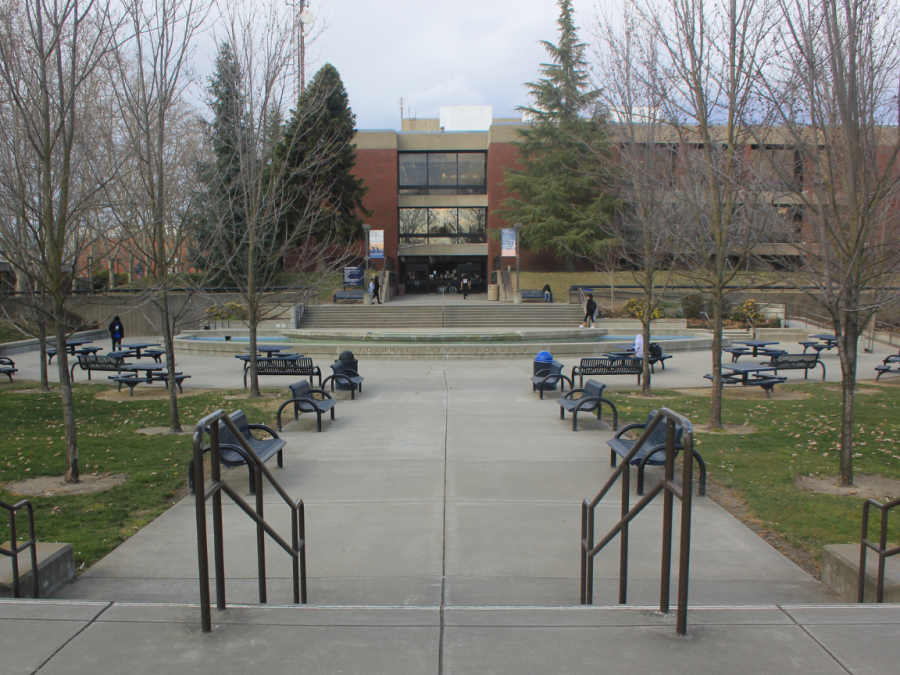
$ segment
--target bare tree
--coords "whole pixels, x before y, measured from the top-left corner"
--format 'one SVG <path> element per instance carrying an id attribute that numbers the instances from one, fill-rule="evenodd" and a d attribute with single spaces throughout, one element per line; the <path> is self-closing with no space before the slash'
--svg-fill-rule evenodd
<path id="1" fill-rule="evenodd" d="M 721 391 L 723 316 L 732 281 L 737 277 L 740 264 L 751 252 L 760 235 L 759 196 L 747 190 L 745 149 L 752 139 L 751 128 L 765 123 L 754 109 L 757 74 L 769 55 L 770 18 L 765 0 L 667 0 L 653 4 L 638 0 L 628 4 L 630 38 L 648 55 L 653 50 L 653 60 L 640 73 L 646 97 L 660 121 L 654 147 L 669 146 L 673 149 L 670 196 L 680 217 L 670 222 L 687 273 L 710 295 L 714 315 L 712 356 L 713 388 L 710 425 L 714 428 L 722 427 Z"/>
<path id="2" fill-rule="evenodd" d="M 156 308 L 170 372 L 174 373 L 174 338 L 177 323 L 188 303 L 183 303 L 179 312 L 170 304 L 171 274 L 178 259 L 184 257 L 191 232 L 191 197 L 196 192 L 194 167 L 200 143 L 195 111 L 185 101 L 185 90 L 193 82 L 190 64 L 194 40 L 206 19 L 210 6 L 195 0 L 133 0 L 126 9 L 129 38 L 116 53 L 118 106 L 121 114 L 121 127 L 127 140 L 130 160 L 115 187 L 117 195 L 111 200 L 119 225 L 116 236 L 128 243 L 132 253 L 147 265 L 151 283 L 145 286 L 150 301 Z M 176 386 L 169 386 L 170 433 L 181 433 Z"/>
<path id="3" fill-rule="evenodd" d="M 232 8 L 224 36 L 220 40 L 220 52 L 211 105 L 216 113 L 209 140 L 216 163 L 207 171 L 209 184 L 207 236 L 203 246 L 208 268 L 214 268 L 238 290 L 243 306 L 243 319 L 249 330 L 250 396 L 260 396 L 257 372 L 257 334 L 260 323 L 281 314 L 286 303 L 296 303 L 306 296 L 303 292 L 275 290 L 287 267 L 306 273 L 307 281 L 313 284 L 340 266 L 347 254 L 337 245 L 338 229 L 329 195 L 330 186 L 319 180 L 319 174 L 337 152 L 346 149 L 326 133 L 314 140 L 299 165 L 290 166 L 274 155 L 281 143 L 289 146 L 297 139 L 283 139 L 282 120 L 290 61 L 290 27 L 281 22 L 274 7 L 242 11 Z M 310 97 L 311 103 L 293 112 L 300 130 L 325 112 L 326 97 Z"/>
<path id="4" fill-rule="evenodd" d="M 107 158 L 98 154 L 90 134 L 98 129 L 89 123 L 95 113 L 102 124 L 102 112 L 95 109 L 103 81 L 94 75 L 115 44 L 116 27 L 110 3 L 94 0 L 83 2 L 76 0 L 25 0 L 15 4 L 7 4 L 0 13 L 0 85 L 3 89 L 3 97 L 14 114 L 0 117 L 0 134 L 7 138 L 20 133 L 29 159 L 14 168 L 17 172 L 29 172 L 26 190 L 10 193 L 19 196 L 6 202 L 18 219 L 1 231 L 6 249 L 28 238 L 31 245 L 30 258 L 22 271 L 46 292 L 46 309 L 54 329 L 66 442 L 67 482 L 79 481 L 78 457 L 74 405 L 65 347 L 69 325 L 65 306 L 86 236 L 84 218 L 91 209 L 98 190 L 106 179 Z"/>
<path id="5" fill-rule="evenodd" d="M 837 341 L 842 375 L 842 402 L 840 448 L 840 485 L 853 483 L 854 390 L 857 371 L 858 340 L 876 310 L 897 301 L 896 281 L 900 266 L 900 220 L 897 215 L 900 198 L 900 102 L 897 95 L 897 80 L 900 69 L 900 17 L 896 3 L 879 0 L 779 0 L 778 59 L 764 72 L 765 80 L 761 89 L 780 130 L 782 145 L 796 155 L 797 162 L 776 165 L 782 187 L 802 213 L 802 227 L 797 229 L 794 244 L 801 254 L 804 282 L 815 289 L 808 295 L 829 315 Z"/>

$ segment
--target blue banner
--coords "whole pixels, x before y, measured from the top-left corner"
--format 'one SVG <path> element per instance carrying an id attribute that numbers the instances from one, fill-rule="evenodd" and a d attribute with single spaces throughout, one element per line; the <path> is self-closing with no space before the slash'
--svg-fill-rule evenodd
<path id="1" fill-rule="evenodd" d="M 503 228 L 501 232 L 501 256 L 506 257 L 517 257 L 517 251 L 516 230 L 512 228 Z"/>

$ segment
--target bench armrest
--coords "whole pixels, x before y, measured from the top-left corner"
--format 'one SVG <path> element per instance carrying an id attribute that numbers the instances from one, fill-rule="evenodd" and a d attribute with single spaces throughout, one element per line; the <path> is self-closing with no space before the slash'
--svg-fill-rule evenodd
<path id="1" fill-rule="evenodd" d="M 574 389 L 570 389 L 570 391 L 566 394 L 565 394 L 563 398 L 567 399 L 571 397 L 575 393 L 579 392 L 583 393 L 585 389 L 581 388 L 576 388 Z"/>
<path id="2" fill-rule="evenodd" d="M 614 438 L 618 439 L 626 432 L 630 430 L 638 428 L 643 429 L 647 427 L 646 423 L 633 423 L 625 426 L 621 429 L 615 434 Z"/>
<path id="3" fill-rule="evenodd" d="M 279 437 L 275 431 L 269 427 L 265 425 L 259 424 L 248 424 L 248 428 L 251 430 L 259 430 L 264 431 L 268 433 L 275 439 L 279 439 Z"/>

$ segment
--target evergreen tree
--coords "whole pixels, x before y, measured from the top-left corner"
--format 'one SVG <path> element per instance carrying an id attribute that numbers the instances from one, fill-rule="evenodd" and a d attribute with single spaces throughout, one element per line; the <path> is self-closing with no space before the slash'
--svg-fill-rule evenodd
<path id="1" fill-rule="evenodd" d="M 275 149 L 275 160 L 284 164 L 279 169 L 286 183 L 285 192 L 291 201 L 285 210 L 285 230 L 293 231 L 292 223 L 302 218 L 316 217 L 313 231 L 327 232 L 338 242 L 347 243 L 362 235 L 362 215 L 371 215 L 361 204 L 367 189 L 352 173 L 356 158 L 353 142 L 356 118 L 350 107 L 347 93 L 338 71 L 332 64 L 325 64 L 315 75 L 298 101 L 297 107 L 285 126 L 281 142 Z M 316 208 L 309 208 L 309 195 L 315 195 Z M 315 182 L 315 188 L 307 184 L 310 180 Z"/>
<path id="2" fill-rule="evenodd" d="M 531 119 L 531 124 L 519 132 L 521 140 L 516 142 L 522 168 L 508 171 L 504 183 L 505 190 L 516 195 L 503 201 L 499 215 L 509 222 L 522 222 L 522 243 L 532 250 L 548 250 L 565 257 L 569 271 L 574 271 L 574 255 L 596 253 L 605 235 L 598 224 L 608 220 L 615 210 L 616 200 L 609 192 L 609 145 L 604 121 L 597 111 L 598 92 L 590 87 L 584 55 L 585 44 L 579 41 L 575 25 L 571 0 L 559 0 L 560 16 L 557 22 L 560 32 L 559 43 L 541 42 L 550 56 L 550 63 L 541 64 L 542 79 L 527 84 L 533 99 L 533 106 L 518 108 Z"/>

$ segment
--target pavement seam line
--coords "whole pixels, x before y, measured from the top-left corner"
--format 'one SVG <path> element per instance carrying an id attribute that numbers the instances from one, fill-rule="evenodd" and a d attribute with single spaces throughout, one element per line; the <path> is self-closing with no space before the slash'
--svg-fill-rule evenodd
<path id="1" fill-rule="evenodd" d="M 819 640 L 802 624 L 789 612 L 784 607 L 779 605 L 778 608 L 784 614 L 802 631 L 816 644 L 833 659 L 833 661 L 849 675 L 853 675 L 853 672 L 838 659 L 836 655 Z"/>
<path id="2" fill-rule="evenodd" d="M 449 418 L 449 387 L 447 379 L 447 371 L 445 367 L 443 374 L 445 389 L 445 426 L 444 449 L 443 494 L 442 537 L 442 565 L 440 607 L 440 622 L 438 664 L 438 675 L 443 675 L 443 662 L 445 623 L 444 615 L 446 584 L 446 555 L 447 513 L 447 488 L 448 454 Z"/>
<path id="3" fill-rule="evenodd" d="M 69 644 L 83 633 L 88 628 L 95 623 L 100 616 L 111 607 L 113 606 L 114 602 L 110 602 L 107 606 L 103 608 L 89 621 L 80 629 L 49 655 L 32 673 L 31 675 L 36 675 L 40 671 L 59 653 Z"/>

